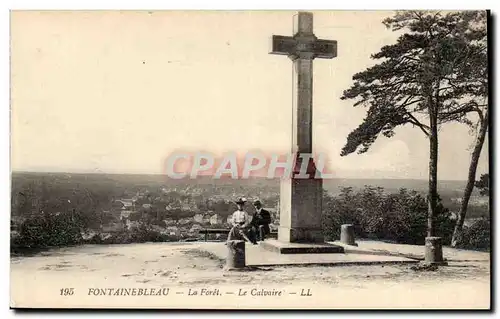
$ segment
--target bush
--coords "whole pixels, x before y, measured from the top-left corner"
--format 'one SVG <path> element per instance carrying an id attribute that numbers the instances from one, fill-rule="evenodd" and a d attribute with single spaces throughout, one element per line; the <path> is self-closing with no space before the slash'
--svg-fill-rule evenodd
<path id="1" fill-rule="evenodd" d="M 84 220 L 80 214 L 74 212 L 70 213 L 47 214 L 40 214 L 27 218 L 19 227 L 19 235 L 12 239 L 12 249 L 41 248 L 59 246 L 65 246 L 79 244 L 82 240 L 81 231 L 84 226 Z"/>
<path id="2" fill-rule="evenodd" d="M 424 244 L 427 230 L 427 203 L 424 197 L 415 191 L 410 191 L 402 188 L 399 193 L 391 194 L 385 193 L 383 188 L 366 186 L 361 190 L 355 193 L 351 187 L 343 188 L 337 197 L 331 197 L 325 193 L 324 200 L 324 224 L 325 234 L 328 240 L 340 239 L 340 225 L 345 224 L 353 224 L 356 236 L 362 238 L 370 238 L 393 241 L 408 244 Z M 437 214 L 435 222 L 436 234 L 442 237 L 444 242 L 448 242 L 451 238 L 454 224 L 450 217 L 450 212 L 439 203 L 437 209 Z"/>
<path id="3" fill-rule="evenodd" d="M 155 230 L 149 225 L 147 225 L 142 223 L 137 227 L 135 227 L 130 230 L 131 234 L 131 238 L 132 242 L 136 242 L 140 243 L 147 242 L 159 242 L 163 241 L 163 237 L 161 233 L 160 232 Z"/>
<path id="4" fill-rule="evenodd" d="M 19 226 L 17 231 L 11 232 L 11 251 L 16 253 L 34 249 L 42 249 L 52 247 L 70 246 L 80 244 L 122 244 L 133 243 L 156 242 L 179 241 L 178 237 L 162 233 L 160 227 L 153 225 L 149 225 L 142 223 L 130 230 L 124 230 L 114 233 L 105 234 L 103 233 L 97 233 L 89 238 L 83 239 L 83 235 L 88 225 L 88 218 L 81 214 L 75 212 L 71 213 L 47 214 L 39 214 L 26 219 Z"/>
<path id="5" fill-rule="evenodd" d="M 491 222 L 490 218 L 481 218 L 475 222 L 470 226 L 464 226 L 458 241 L 457 247 L 465 249 L 490 250 Z"/>
<path id="6" fill-rule="evenodd" d="M 125 244 L 134 243 L 157 242 L 164 242 L 177 241 L 180 239 L 177 237 L 162 233 L 159 231 L 154 229 L 154 226 L 142 223 L 135 227 L 134 227 L 129 230 L 125 230 L 109 234 L 110 235 L 102 240 L 100 235 L 94 236 L 91 240 L 99 244 Z M 93 239 L 97 237 L 97 239 Z"/>

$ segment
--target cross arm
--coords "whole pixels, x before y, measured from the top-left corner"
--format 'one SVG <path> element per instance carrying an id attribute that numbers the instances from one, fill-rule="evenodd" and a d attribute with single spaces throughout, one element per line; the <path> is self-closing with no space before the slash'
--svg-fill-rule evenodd
<path id="1" fill-rule="evenodd" d="M 337 41 L 333 40 L 325 40 L 317 39 L 314 44 L 314 48 L 315 56 L 318 58 L 322 58 L 331 59 L 337 57 Z"/>
<path id="2" fill-rule="evenodd" d="M 314 35 L 304 36 L 297 35 L 293 37 L 276 35 L 273 35 L 271 39 L 271 50 L 270 54 L 285 55 L 291 56 L 305 54 L 314 58 L 322 58 L 331 59 L 337 57 L 337 41 L 317 39 Z"/>
<path id="3" fill-rule="evenodd" d="M 296 46 L 296 41 L 293 37 L 287 36 L 273 35 L 271 39 L 271 54 L 284 55 L 294 54 Z"/>

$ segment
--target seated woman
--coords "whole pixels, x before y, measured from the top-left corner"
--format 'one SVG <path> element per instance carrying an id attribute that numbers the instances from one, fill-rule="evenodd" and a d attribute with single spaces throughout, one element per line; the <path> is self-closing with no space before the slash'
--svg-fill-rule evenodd
<path id="1" fill-rule="evenodd" d="M 244 240 L 252 243 L 253 244 L 257 244 L 255 239 L 255 235 L 253 234 L 250 216 L 243 209 L 244 205 L 246 202 L 246 198 L 239 198 L 236 202 L 238 209 L 233 213 L 232 218 L 232 224 L 233 226 L 230 231 L 227 240 Z"/>

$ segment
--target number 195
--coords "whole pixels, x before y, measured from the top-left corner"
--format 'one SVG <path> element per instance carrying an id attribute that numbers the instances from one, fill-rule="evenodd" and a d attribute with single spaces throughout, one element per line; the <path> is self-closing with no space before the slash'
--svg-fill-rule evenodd
<path id="1" fill-rule="evenodd" d="M 60 295 L 69 296 L 69 295 L 73 295 L 74 293 L 74 288 L 61 288 L 60 291 Z"/>

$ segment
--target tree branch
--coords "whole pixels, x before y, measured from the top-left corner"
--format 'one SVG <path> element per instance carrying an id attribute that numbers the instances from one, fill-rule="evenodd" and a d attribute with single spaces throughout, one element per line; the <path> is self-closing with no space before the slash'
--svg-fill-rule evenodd
<path id="1" fill-rule="evenodd" d="M 406 115 L 410 118 L 409 122 L 414 125 L 420 128 L 425 135 L 428 136 L 429 136 L 429 131 L 427 130 L 431 129 L 426 125 L 417 120 L 411 113 L 407 112 Z"/>

